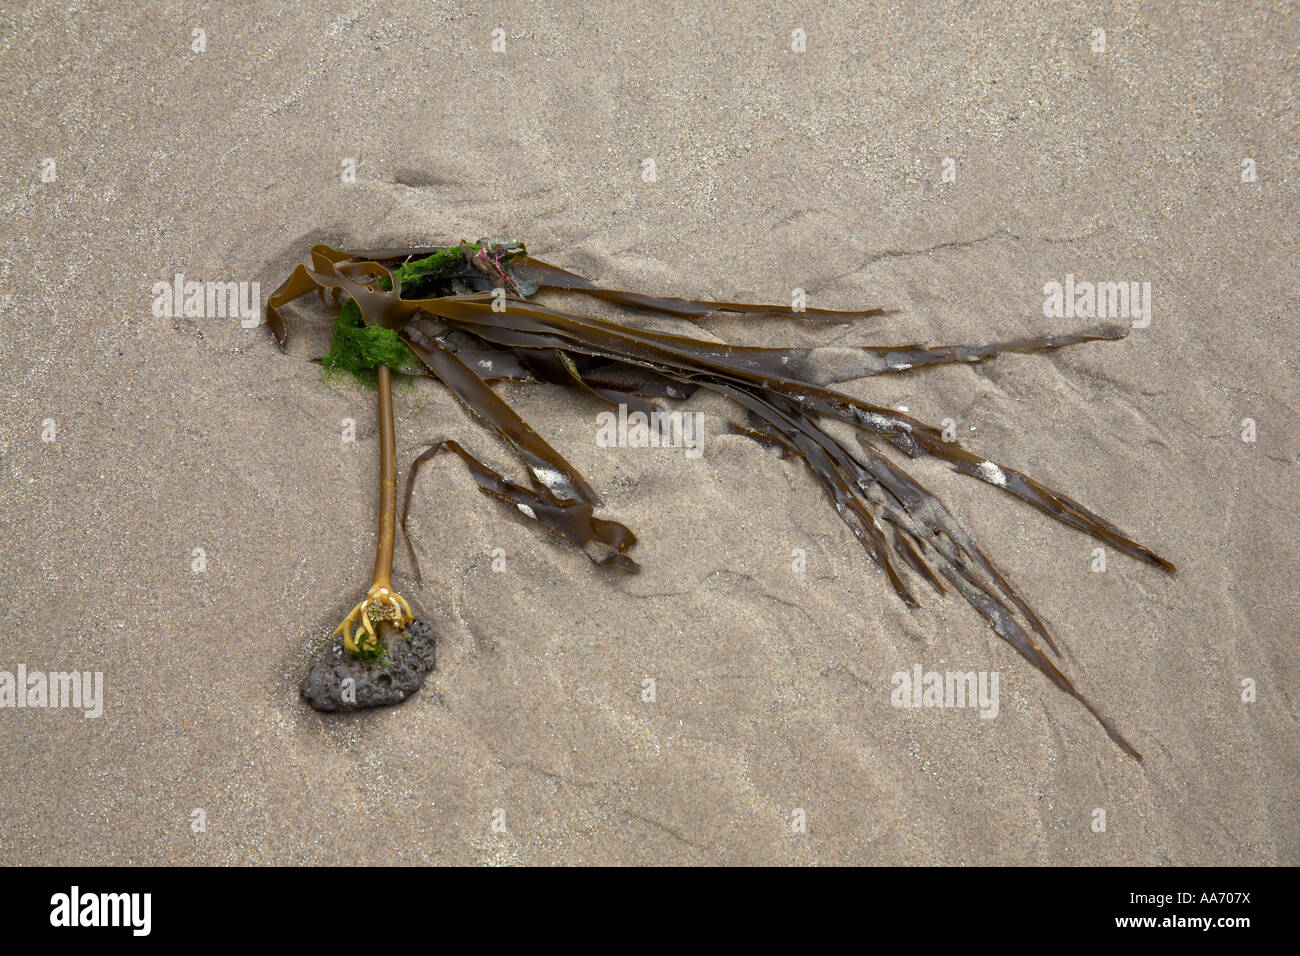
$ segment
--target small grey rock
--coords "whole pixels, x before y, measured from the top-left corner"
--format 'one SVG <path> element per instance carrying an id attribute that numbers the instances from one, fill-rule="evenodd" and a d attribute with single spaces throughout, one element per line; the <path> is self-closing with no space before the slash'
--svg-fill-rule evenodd
<path id="1" fill-rule="evenodd" d="M 435 665 L 435 635 L 429 623 L 417 619 L 401 633 L 389 633 L 386 661 L 380 663 L 360 660 L 344 649 L 340 641 L 328 646 L 312 661 L 300 687 L 302 696 L 318 711 L 349 711 L 400 703 L 420 688 Z M 345 683 L 350 678 L 352 682 L 349 693 L 345 695 Z"/>

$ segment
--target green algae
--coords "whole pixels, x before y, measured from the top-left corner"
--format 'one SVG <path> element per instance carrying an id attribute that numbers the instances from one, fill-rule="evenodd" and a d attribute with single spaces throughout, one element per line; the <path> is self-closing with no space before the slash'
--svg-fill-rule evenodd
<path id="1" fill-rule="evenodd" d="M 395 374 L 409 376 L 411 369 L 420 367 L 420 361 L 394 330 L 367 324 L 360 308 L 352 297 L 344 297 L 333 329 L 330 346 L 320 360 L 326 377 L 351 376 L 366 387 L 376 388 L 378 367 L 385 364 Z M 487 274 L 500 279 L 502 286 L 512 292 L 521 290 L 509 264 L 526 255 L 524 243 L 501 243 L 482 240 L 437 248 L 428 255 L 408 260 L 391 271 L 400 286 L 400 299 L 423 299 L 432 293 L 445 294 L 444 287 L 452 280 Z M 376 279 L 378 287 L 391 292 L 393 283 L 386 275 Z"/>
<path id="2" fill-rule="evenodd" d="M 325 377 L 339 377 L 349 374 L 359 382 L 370 388 L 377 388 L 379 365 L 385 365 L 399 375 L 419 362 L 395 331 L 377 326 L 366 326 L 360 308 L 349 298 L 343 305 L 335 322 L 329 348 L 321 359 Z"/>

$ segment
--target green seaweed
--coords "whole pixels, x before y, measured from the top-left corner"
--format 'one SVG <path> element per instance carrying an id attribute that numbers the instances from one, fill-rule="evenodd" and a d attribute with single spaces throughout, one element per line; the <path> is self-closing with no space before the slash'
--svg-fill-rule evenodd
<path id="1" fill-rule="evenodd" d="M 358 659 L 368 663 L 372 663 L 387 667 L 390 662 L 388 658 L 389 644 L 384 639 L 380 638 L 369 644 L 360 644 L 358 649 L 354 654 Z"/>
<path id="2" fill-rule="evenodd" d="M 360 308 L 349 298 L 343 305 L 335 322 L 329 347 L 320 360 L 325 376 L 336 377 L 351 374 L 357 381 L 370 388 L 378 388 L 377 369 L 382 364 L 399 374 L 419 363 L 408 346 L 390 329 L 365 325 Z"/>
<path id="3" fill-rule="evenodd" d="M 512 263 L 527 254 L 523 243 L 497 243 L 482 239 L 478 242 L 439 247 L 427 255 L 409 260 L 392 270 L 392 279 L 384 275 L 377 276 L 377 286 L 391 293 L 394 281 L 398 282 L 403 300 L 417 300 L 432 294 L 445 294 L 443 287 L 453 280 L 485 275 L 500 280 L 503 289 L 518 293 L 521 287 L 513 274 Z M 329 347 L 320 360 L 325 376 L 336 377 L 349 374 L 366 387 L 377 388 L 377 368 L 382 364 L 398 375 L 409 374 L 420 362 L 393 329 L 366 323 L 363 312 L 352 297 L 344 296 L 335 322 Z"/>

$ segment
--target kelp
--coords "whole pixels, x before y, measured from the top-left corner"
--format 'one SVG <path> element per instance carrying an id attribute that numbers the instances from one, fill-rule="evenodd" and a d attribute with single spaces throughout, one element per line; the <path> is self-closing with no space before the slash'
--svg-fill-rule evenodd
<path id="1" fill-rule="evenodd" d="M 1069 334 L 980 344 L 779 348 L 737 346 L 641 328 L 539 303 L 532 298 L 540 290 L 698 321 L 719 314 L 783 317 L 822 323 L 861 323 L 890 313 L 880 308 L 846 311 L 663 297 L 605 287 L 529 255 L 524 244 L 482 241 L 457 245 L 347 252 L 318 244 L 267 302 L 266 320 L 282 347 L 288 335 L 281 307 L 312 291 L 339 316 L 326 364 L 344 368 L 381 390 L 381 411 L 391 372 L 418 370 L 444 384 L 464 407 L 493 428 L 525 463 L 531 487 L 510 480 L 449 438 L 436 442 L 411 462 L 400 524 L 417 579 L 420 564 L 406 530 L 412 490 L 421 466 L 445 451 L 460 457 L 480 490 L 557 533 L 604 567 L 635 573 L 640 567 L 627 552 L 637 543 L 631 529 L 595 514 L 601 503 L 591 484 L 488 385 L 491 381 L 552 382 L 631 410 L 659 411 L 657 400 L 686 398 L 702 387 L 727 398 L 745 411 L 745 423 L 731 422 L 732 430 L 804 461 L 842 518 L 907 607 L 919 607 L 909 576 L 943 595 L 952 587 L 1021 655 L 1088 710 L 1123 751 L 1140 761 L 1140 754 L 1062 672 L 1037 641 L 1059 657 L 1059 646 L 1044 622 L 940 501 L 884 453 L 889 449 L 913 459 L 930 458 L 985 482 L 1141 561 L 1172 571 L 1175 566 L 1086 507 L 1008 466 L 974 454 L 927 423 L 827 387 L 832 384 L 939 364 L 981 362 L 1006 352 L 1032 353 L 1124 337 L 1127 330 L 1111 326 Z M 853 425 L 857 448 L 850 448 L 825 431 L 824 418 Z M 360 345 L 340 359 L 339 328 Z"/>

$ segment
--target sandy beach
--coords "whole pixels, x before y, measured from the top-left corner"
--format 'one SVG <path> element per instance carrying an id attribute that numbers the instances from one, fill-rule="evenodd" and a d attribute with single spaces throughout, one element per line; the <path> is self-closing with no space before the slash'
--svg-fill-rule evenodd
<path id="1" fill-rule="evenodd" d="M 5 189 L 0 194 L 0 389 L 0 676 L 56 672 L 102 675 L 99 709 L 0 706 L 0 864 L 1300 864 L 1300 588 L 1297 160 L 1300 12 L 1287 3 L 872 5 L 499 3 L 254 3 L 36 4 L 0 11 Z M 788 303 L 797 288 L 818 308 L 899 310 L 858 326 L 733 317 L 692 323 L 592 308 L 649 327 L 750 345 L 965 344 L 1078 331 L 1093 319 L 1043 313 L 1049 283 L 1134 283 L 1149 296 L 1124 340 L 846 382 L 848 393 L 953 429 L 960 443 L 1072 495 L 1178 566 L 1173 576 L 1113 551 L 988 486 L 923 461 L 907 469 L 944 500 L 1065 645 L 1062 667 L 1146 757 L 1129 760 L 1082 708 L 1020 657 L 958 596 L 923 591 L 920 611 L 901 603 L 805 466 L 726 430 L 735 408 L 704 392 L 672 406 L 702 419 L 703 449 L 600 447 L 597 402 L 549 384 L 496 387 L 602 494 L 603 514 L 635 530 L 640 575 L 614 573 L 477 490 L 459 461 L 438 459 L 416 483 L 410 520 L 424 585 L 399 545 L 394 580 L 438 631 L 438 671 L 404 705 L 347 716 L 316 713 L 298 695 L 306 663 L 365 589 L 374 550 L 375 392 L 320 374 L 331 318 L 308 300 L 288 309 L 292 337 L 282 353 L 264 323 L 158 313 L 155 284 L 186 280 L 258 283 L 263 300 L 318 241 L 342 248 L 443 244 L 486 236 L 527 242 L 530 253 L 613 287 L 697 298 Z M 519 481 L 521 464 L 438 383 L 422 380 L 395 389 L 399 475 L 432 442 L 451 437 Z M 997 674 L 998 709 L 894 706 L 894 675 L 917 670 Z"/>

